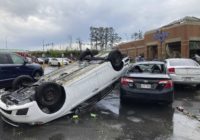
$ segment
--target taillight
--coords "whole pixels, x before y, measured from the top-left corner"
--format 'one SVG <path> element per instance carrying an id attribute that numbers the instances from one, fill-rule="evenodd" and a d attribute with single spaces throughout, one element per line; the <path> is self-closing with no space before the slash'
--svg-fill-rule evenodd
<path id="1" fill-rule="evenodd" d="M 134 82 L 133 79 L 125 77 L 121 78 L 121 79 L 120 83 L 121 81 L 121 85 L 126 86 L 128 86 L 129 83 L 133 83 Z"/>
<path id="2" fill-rule="evenodd" d="M 159 81 L 159 84 L 163 84 L 164 86 L 164 88 L 172 88 L 173 87 L 173 83 L 172 80 L 163 80 Z"/>
<path id="3" fill-rule="evenodd" d="M 171 74 L 174 74 L 175 72 L 175 68 L 168 68 L 168 72 Z"/>

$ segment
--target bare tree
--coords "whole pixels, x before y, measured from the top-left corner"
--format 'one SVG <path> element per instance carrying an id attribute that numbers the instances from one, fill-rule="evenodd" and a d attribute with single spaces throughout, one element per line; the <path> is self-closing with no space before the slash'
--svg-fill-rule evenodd
<path id="1" fill-rule="evenodd" d="M 114 43 L 120 41 L 121 39 L 117 33 L 115 33 L 113 28 L 111 27 L 90 27 L 90 36 L 91 44 L 93 47 L 94 45 L 97 50 L 99 46 L 101 50 L 102 49 L 107 49 L 109 46 L 112 47 Z"/>
<path id="2" fill-rule="evenodd" d="M 82 42 L 80 38 L 77 38 L 78 48 L 79 46 L 80 52 L 82 52 Z"/>
<path id="3" fill-rule="evenodd" d="M 142 39 L 143 39 L 143 34 L 141 30 L 139 30 L 139 31 L 132 34 L 131 37 L 131 38 L 135 40 Z"/>

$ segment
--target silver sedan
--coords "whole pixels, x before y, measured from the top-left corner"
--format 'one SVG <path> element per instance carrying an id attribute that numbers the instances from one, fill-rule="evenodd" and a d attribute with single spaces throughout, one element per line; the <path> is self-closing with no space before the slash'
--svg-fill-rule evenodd
<path id="1" fill-rule="evenodd" d="M 172 80 L 175 84 L 180 84 L 195 85 L 199 85 L 200 83 L 200 65 L 198 63 L 191 59 L 183 58 L 175 58 L 171 59 L 166 59 L 167 71 L 170 76 Z"/>

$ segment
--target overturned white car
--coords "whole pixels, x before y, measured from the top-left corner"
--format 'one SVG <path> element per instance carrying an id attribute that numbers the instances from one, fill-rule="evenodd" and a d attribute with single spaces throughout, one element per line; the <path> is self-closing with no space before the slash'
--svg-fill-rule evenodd
<path id="1" fill-rule="evenodd" d="M 4 91 L 0 96 L 0 111 L 2 115 L 2 119 L 8 123 L 12 124 L 19 123 L 31 124 L 31 125 L 47 123 L 48 122 L 63 116 L 67 114 L 73 113 L 80 104 L 87 100 L 96 95 L 105 89 L 110 86 L 119 79 L 122 73 L 128 68 L 129 60 L 126 56 L 124 59 L 120 52 L 116 50 L 106 54 L 96 57 L 92 56 L 88 57 L 88 49 L 80 58 L 79 62 L 71 64 L 63 68 L 57 70 L 44 76 L 38 81 L 34 84 L 28 85 L 17 90 L 12 92 L 8 91 Z"/>

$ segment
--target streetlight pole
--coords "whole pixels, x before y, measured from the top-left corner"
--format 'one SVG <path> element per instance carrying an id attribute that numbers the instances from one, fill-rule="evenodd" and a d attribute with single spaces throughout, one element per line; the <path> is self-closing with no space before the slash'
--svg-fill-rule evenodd
<path id="1" fill-rule="evenodd" d="M 44 51 L 44 39 L 43 41 L 43 53 Z"/>
<path id="2" fill-rule="evenodd" d="M 7 36 L 5 39 L 5 47 L 7 50 L 7 43 L 8 45 L 7 40 Z"/>

